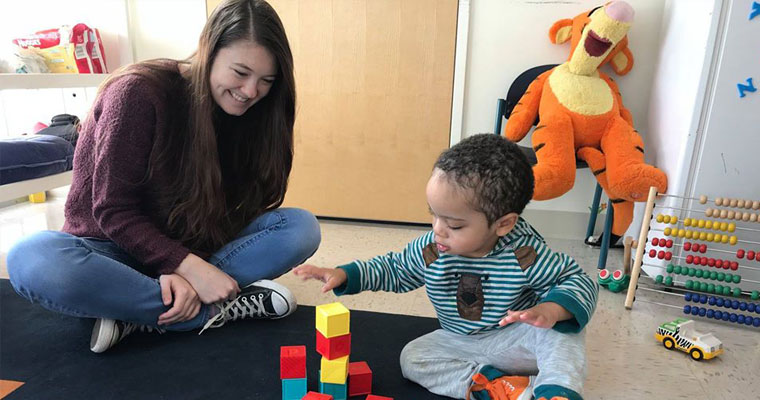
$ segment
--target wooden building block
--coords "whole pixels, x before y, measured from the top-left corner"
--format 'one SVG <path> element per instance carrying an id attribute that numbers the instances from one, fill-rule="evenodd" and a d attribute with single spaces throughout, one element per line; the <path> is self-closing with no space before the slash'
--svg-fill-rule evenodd
<path id="1" fill-rule="evenodd" d="M 281 346 L 280 357 L 280 379 L 295 379 L 306 378 L 306 347 L 302 345 L 300 346 Z"/>
<path id="2" fill-rule="evenodd" d="M 282 379 L 282 400 L 300 400 L 306 395 L 307 391 L 307 378 L 300 378 L 298 379 Z"/>
<path id="3" fill-rule="evenodd" d="M 326 338 L 331 338 L 336 336 L 347 335 L 350 331 L 350 314 L 348 309 L 338 302 L 316 306 L 316 329 Z"/>
<path id="4" fill-rule="evenodd" d="M 330 360 L 343 357 L 350 354 L 351 334 L 344 335 L 327 338 L 323 336 L 321 332 L 317 329 L 316 334 L 316 348 L 318 353 Z"/>
<path id="5" fill-rule="evenodd" d="M 330 395 L 336 400 L 347 400 L 347 384 L 339 384 L 327 383 L 320 381 L 319 384 L 319 390 L 321 393 Z"/>
<path id="6" fill-rule="evenodd" d="M 346 383 L 348 375 L 348 369 L 349 359 L 348 355 L 343 357 L 332 360 L 322 357 L 321 362 L 320 381 L 325 383 L 342 384 Z"/>
<path id="7" fill-rule="evenodd" d="M 301 400 L 334 400 L 333 396 L 328 394 L 321 393 L 309 391 Z"/>
<path id="8" fill-rule="evenodd" d="M 370 394 L 372 390 L 372 372 L 368 365 L 365 361 L 349 362 L 348 391 L 348 397 L 360 395 Z"/>

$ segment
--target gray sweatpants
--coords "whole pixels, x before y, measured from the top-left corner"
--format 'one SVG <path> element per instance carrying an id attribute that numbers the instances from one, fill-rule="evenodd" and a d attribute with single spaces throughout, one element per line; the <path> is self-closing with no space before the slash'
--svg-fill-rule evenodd
<path id="1" fill-rule="evenodd" d="M 585 330 L 578 334 L 560 333 L 554 330 L 534 327 L 527 324 L 518 323 L 507 328 L 474 335 L 460 335 L 440 329 L 415 339 L 404 347 L 399 358 L 403 376 L 426 388 L 433 393 L 464 400 L 472 377 L 483 365 L 490 365 L 511 375 L 536 376 L 533 388 L 543 385 L 558 385 L 582 394 L 582 387 L 586 375 Z"/>

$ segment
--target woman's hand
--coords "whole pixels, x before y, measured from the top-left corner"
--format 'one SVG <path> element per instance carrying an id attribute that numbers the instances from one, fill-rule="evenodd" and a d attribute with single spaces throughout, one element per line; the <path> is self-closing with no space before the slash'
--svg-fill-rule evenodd
<path id="1" fill-rule="evenodd" d="M 159 316 L 158 321 L 158 325 L 168 325 L 189 320 L 195 317 L 199 312 L 201 307 L 201 303 L 196 292 L 188 281 L 176 274 L 169 274 L 167 275 L 161 275 L 159 279 L 163 304 L 167 306 L 172 305 L 170 309 Z"/>
<path id="2" fill-rule="evenodd" d="M 189 282 L 197 293 L 201 302 L 205 304 L 210 304 L 225 300 L 233 300 L 241 290 L 234 279 L 213 265 L 207 262 L 194 254 L 190 253 L 181 263 L 174 272 Z"/>
<path id="3" fill-rule="evenodd" d="M 339 268 L 335 268 L 331 269 L 327 268 L 322 268 L 308 264 L 303 264 L 293 269 L 293 273 L 297 276 L 301 276 L 303 280 L 314 279 L 318 279 L 325 283 L 322 287 L 321 292 L 325 293 L 343 284 L 347 280 L 347 276 L 344 270 Z"/>

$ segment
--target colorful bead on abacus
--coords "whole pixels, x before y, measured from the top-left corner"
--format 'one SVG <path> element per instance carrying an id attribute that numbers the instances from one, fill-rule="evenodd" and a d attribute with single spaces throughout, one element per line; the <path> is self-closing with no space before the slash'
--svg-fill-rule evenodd
<path id="1" fill-rule="evenodd" d="M 707 246 L 705 244 L 701 244 L 700 246 L 699 244 L 699 252 L 702 253 L 706 253 L 707 249 Z"/>
<path id="2" fill-rule="evenodd" d="M 714 201 L 715 205 L 718 206 L 722 206 L 723 200 L 721 197 L 716 197 Z"/>
<path id="3" fill-rule="evenodd" d="M 733 208 L 736 207 L 737 207 L 738 200 L 734 198 L 732 198 L 731 200 L 730 198 L 729 206 Z"/>
<path id="4" fill-rule="evenodd" d="M 708 200 L 708 199 L 706 195 L 700 195 L 699 199 L 699 203 L 702 204 L 706 204 Z"/>
<path id="5" fill-rule="evenodd" d="M 738 249 L 736 253 L 736 257 L 740 259 L 743 259 L 745 255 L 745 250 L 741 249 Z"/>
<path id="6" fill-rule="evenodd" d="M 748 251 L 747 252 L 747 259 L 749 260 L 753 260 L 755 257 L 756 256 L 755 251 L 751 250 L 750 250 Z"/>
<path id="7" fill-rule="evenodd" d="M 705 216 L 708 217 L 712 217 L 713 215 L 713 208 L 707 208 L 705 211 Z"/>
<path id="8" fill-rule="evenodd" d="M 649 257 L 651 258 L 655 258 L 657 255 L 657 251 L 653 249 L 652 248 L 649 252 Z"/>

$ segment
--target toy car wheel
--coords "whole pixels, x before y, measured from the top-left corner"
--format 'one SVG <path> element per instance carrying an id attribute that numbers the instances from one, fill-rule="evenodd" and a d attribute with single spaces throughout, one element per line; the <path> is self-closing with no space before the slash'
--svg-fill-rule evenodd
<path id="1" fill-rule="evenodd" d="M 702 360 L 704 356 L 703 357 L 703 352 L 699 349 L 695 348 L 690 351 L 690 353 L 691 357 L 695 360 L 698 361 Z"/>
<path id="2" fill-rule="evenodd" d="M 673 350 L 675 347 L 675 343 L 672 338 L 667 337 L 663 339 L 663 344 L 665 348 L 669 350 Z"/>

